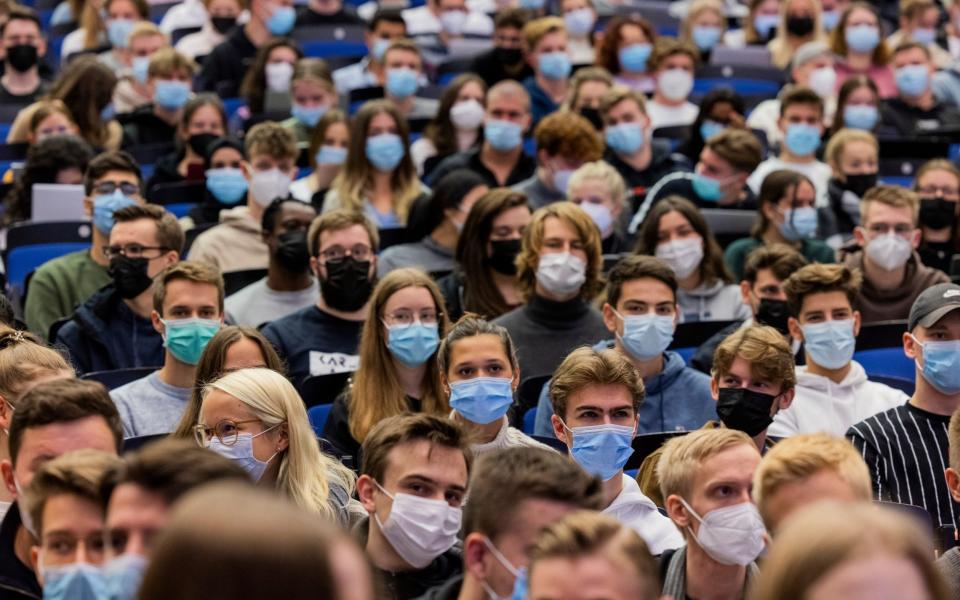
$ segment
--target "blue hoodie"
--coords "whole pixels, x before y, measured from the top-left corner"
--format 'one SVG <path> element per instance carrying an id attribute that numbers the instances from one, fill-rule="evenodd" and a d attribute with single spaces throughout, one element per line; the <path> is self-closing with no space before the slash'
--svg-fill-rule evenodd
<path id="1" fill-rule="evenodd" d="M 710 391 L 710 377 L 686 366 L 680 355 L 672 351 L 665 351 L 664 356 L 664 366 L 662 372 L 651 378 L 644 379 L 645 397 L 640 409 L 637 434 L 684 430 L 689 431 L 699 429 L 708 421 L 717 419 L 716 406 Z M 554 436 L 550 418 L 554 413 L 548 394 L 549 382 L 542 389 L 538 404 L 534 435 L 548 437 Z M 615 347 L 615 340 L 605 340 L 592 347 L 598 351 Z"/>

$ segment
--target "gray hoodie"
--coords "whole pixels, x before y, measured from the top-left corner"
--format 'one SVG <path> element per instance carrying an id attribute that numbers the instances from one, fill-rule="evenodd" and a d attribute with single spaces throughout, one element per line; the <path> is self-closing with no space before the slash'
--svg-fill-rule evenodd
<path id="1" fill-rule="evenodd" d="M 744 320 L 752 316 L 749 306 L 743 303 L 740 288 L 734 284 L 727 284 L 721 280 L 717 280 L 709 284 L 705 283 L 691 290 L 677 289 L 677 299 L 683 322 Z"/>

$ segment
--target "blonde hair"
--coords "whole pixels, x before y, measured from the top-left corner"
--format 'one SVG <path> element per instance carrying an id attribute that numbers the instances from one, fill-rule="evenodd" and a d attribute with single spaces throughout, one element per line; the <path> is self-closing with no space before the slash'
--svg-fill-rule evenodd
<path id="1" fill-rule="evenodd" d="M 0 397 L 15 408 L 27 385 L 41 377 L 52 376 L 65 371 L 73 373 L 73 369 L 60 353 L 44 345 L 40 338 L 29 332 L 15 330 L 5 325 L 0 325 Z"/>
<path id="2" fill-rule="evenodd" d="M 756 446 L 751 438 L 741 431 L 725 428 L 716 429 L 700 429 L 681 436 L 670 439 L 663 447 L 663 451 L 656 465 L 656 472 L 659 477 L 662 495 L 665 500 L 671 495 L 677 495 L 689 501 L 697 471 L 702 462 L 732 447 L 743 444 L 756 450 Z"/>
<path id="3" fill-rule="evenodd" d="M 749 599 L 754 600 L 803 600 L 817 582 L 847 561 L 854 561 L 877 556 L 893 556 L 909 560 L 920 573 L 932 600 L 946 600 L 952 597 L 933 562 L 933 543 L 910 517 L 895 510 L 869 504 L 849 504 L 821 502 L 803 510 L 785 522 L 784 527 L 777 534 L 758 577 L 751 589 Z"/>
<path id="4" fill-rule="evenodd" d="M 771 516 L 768 511 L 767 501 L 783 486 L 792 483 L 798 483 L 824 470 L 832 472 L 842 479 L 858 499 L 867 502 L 872 501 L 872 480 L 867 466 L 857 450 L 845 439 L 822 433 L 817 433 L 790 437 L 777 444 L 763 456 L 754 474 L 752 496 L 767 526 L 771 527 Z"/>
<path id="5" fill-rule="evenodd" d="M 570 90 L 566 98 L 561 105 L 561 110 L 576 111 L 575 107 L 579 99 L 581 86 L 585 83 L 590 82 L 594 82 L 606 84 L 611 89 L 614 85 L 614 80 L 611 74 L 603 67 L 595 67 L 591 66 L 578 69 L 570 79 Z"/>
<path id="6" fill-rule="evenodd" d="M 121 460 L 117 455 L 93 449 L 79 449 L 57 457 L 43 464 L 36 473 L 24 492 L 21 500 L 33 521 L 38 537 L 43 534 L 43 514 L 47 501 L 56 496 L 69 495 L 78 497 L 100 506 L 103 500 L 100 483 L 106 473 L 121 464 Z"/>
<path id="7" fill-rule="evenodd" d="M 572 199 L 570 190 L 586 181 L 598 181 L 603 184 L 610 193 L 612 199 L 615 204 L 622 207 L 626 206 L 627 196 L 627 188 L 623 178 L 615 168 L 605 161 L 595 161 L 584 164 L 573 173 L 569 181 L 567 188 L 568 199 Z"/>
<path id="8" fill-rule="evenodd" d="M 291 79 L 291 90 L 293 84 L 300 81 L 316 83 L 331 93 L 336 93 L 332 79 L 331 71 L 326 61 L 316 58 L 301 58 L 296 62 Z"/>
<path id="9" fill-rule="evenodd" d="M 840 162 L 847 145 L 852 143 L 859 142 L 869 144 L 873 148 L 876 155 L 879 153 L 879 144 L 875 136 L 871 133 L 863 130 L 847 128 L 842 128 L 831 136 L 825 150 L 824 156 L 827 162 L 835 171 L 839 171 Z"/>
<path id="10" fill-rule="evenodd" d="M 613 349 L 598 351 L 586 346 L 577 349 L 570 353 L 557 368 L 549 385 L 549 397 L 555 413 L 558 417 L 565 421 L 567 417 L 567 408 L 569 397 L 590 385 L 618 385 L 626 388 L 631 398 L 633 409 L 636 415 L 645 396 L 644 384 L 635 367 L 622 353 Z"/>
<path id="11" fill-rule="evenodd" d="M 646 99 L 645 94 L 620 85 L 615 85 L 606 93 L 601 102 L 600 113 L 606 122 L 609 111 L 615 106 L 621 102 L 628 100 L 634 101 L 637 105 L 641 114 L 647 116 Z"/>
<path id="12" fill-rule="evenodd" d="M 588 300 L 593 298 L 603 286 L 602 271 L 602 253 L 599 231 L 590 217 L 580 207 L 568 202 L 557 202 L 539 209 L 533 213 L 531 221 L 523 235 L 520 253 L 517 258 L 517 285 L 525 302 L 529 302 L 534 296 L 536 280 L 536 272 L 544 239 L 545 223 L 548 218 L 557 218 L 574 229 L 583 245 L 586 256 L 586 280 L 581 288 L 580 296 Z"/>
<path id="13" fill-rule="evenodd" d="M 771 54 L 771 61 L 777 68 L 784 69 L 789 65 L 795 52 L 800 46 L 792 47 L 787 40 L 788 33 L 786 26 L 787 15 L 790 1 L 782 0 L 780 4 L 780 15 L 775 37 L 768 43 L 767 47 Z M 822 12 L 819 0 L 807 0 L 813 13 L 814 23 L 814 28 L 807 41 L 821 40 L 824 38 L 822 24 Z"/>
<path id="14" fill-rule="evenodd" d="M 170 43 L 169 37 L 158 28 L 160 27 L 149 21 L 138 21 L 133 26 L 128 36 L 128 47 L 133 40 L 142 37 L 149 37 L 158 36 L 164 39 L 165 46 L 169 47 Z"/>
<path id="15" fill-rule="evenodd" d="M 161 78 L 175 75 L 176 74 L 184 74 L 191 78 L 198 72 L 198 66 L 193 60 L 182 54 L 171 47 L 166 47 L 158 50 L 151 56 L 148 67 L 148 78 Z"/>
<path id="16" fill-rule="evenodd" d="M 563 19 L 556 16 L 546 16 L 529 21 L 522 29 L 522 35 L 525 51 L 532 54 L 540 42 L 546 35 L 557 32 L 566 34 L 566 27 Z"/>
<path id="17" fill-rule="evenodd" d="M 246 154 L 249 161 L 253 163 L 255 155 L 263 154 L 275 159 L 297 159 L 299 152 L 295 136 L 290 130 L 275 122 L 267 121 L 253 126 L 244 138 L 244 145 Z"/>
<path id="18" fill-rule="evenodd" d="M 691 4 L 686 15 L 681 23 L 679 35 L 679 39 L 684 42 L 692 42 L 692 35 L 693 21 L 701 14 L 705 12 L 713 12 L 720 17 L 721 25 L 721 31 L 727 31 L 726 18 L 724 12 L 722 3 L 718 0 L 694 0 Z"/>
<path id="19" fill-rule="evenodd" d="M 728 373 L 737 357 L 741 357 L 749 363 L 753 377 L 767 380 L 772 383 L 781 383 L 780 395 L 794 388 L 796 384 L 795 361 L 792 350 L 781 333 L 772 327 L 761 325 L 753 325 L 738 330 L 723 340 L 715 351 L 714 362 L 710 375 L 717 381 Z"/>
<path id="20" fill-rule="evenodd" d="M 895 208 L 906 208 L 910 211 L 914 225 L 918 223 L 920 201 L 916 192 L 899 186 L 891 185 L 877 185 L 866 192 L 861 200 L 860 207 L 861 225 L 866 227 L 868 223 L 867 217 L 872 204 L 878 203 Z"/>
<path id="21" fill-rule="evenodd" d="M 341 487 L 349 498 L 355 488 L 355 475 L 338 461 L 321 452 L 314 432 L 309 422 L 303 401 L 287 378 L 268 368 L 253 368 L 234 371 L 205 386 L 202 395 L 203 401 L 215 389 L 238 400 L 251 409 L 267 428 L 286 423 L 289 442 L 288 448 L 280 454 L 280 465 L 276 486 L 302 508 L 317 513 L 341 524 L 349 522 L 345 507 L 340 513 L 331 502 L 331 484 Z"/>
<path id="22" fill-rule="evenodd" d="M 395 370 L 393 357 L 387 346 L 387 338 L 382 320 L 384 308 L 389 299 L 398 291 L 411 287 L 425 288 L 431 295 L 438 313 L 438 336 L 444 338 L 449 323 L 444 302 L 436 283 L 422 271 L 412 268 L 403 268 L 392 271 L 379 281 L 370 298 L 369 312 L 362 332 L 359 349 L 360 365 L 352 379 L 349 404 L 349 428 L 352 436 L 358 443 L 363 443 L 372 428 L 383 419 L 408 411 L 409 407 Z M 435 354 L 427 361 L 422 388 L 421 411 L 429 414 L 448 415 L 450 408 L 440 382 L 440 373 Z"/>

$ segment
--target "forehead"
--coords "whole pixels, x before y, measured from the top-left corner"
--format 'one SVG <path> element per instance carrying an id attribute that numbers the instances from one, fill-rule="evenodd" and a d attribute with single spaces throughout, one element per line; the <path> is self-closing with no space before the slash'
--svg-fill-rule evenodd
<path id="1" fill-rule="evenodd" d="M 27 19 L 13 19 L 8 21 L 5 27 L 4 32 L 5 35 L 35 34 L 39 34 L 40 30 L 39 26 L 34 21 Z"/>
<path id="2" fill-rule="evenodd" d="M 317 215 L 311 205 L 297 201 L 290 202 L 285 202 L 281 205 L 279 213 L 280 220 L 295 219 L 310 221 Z"/>
<path id="3" fill-rule="evenodd" d="M 839 308 L 850 309 L 851 304 L 846 294 L 839 290 L 830 291 L 807 294 L 803 299 L 801 311 L 822 310 L 830 310 Z"/>
<path id="4" fill-rule="evenodd" d="M 212 389 L 203 400 L 200 412 L 200 419 L 203 424 L 209 427 L 224 419 L 241 420 L 256 418 L 251 409 L 240 400 L 218 389 Z"/>
<path id="5" fill-rule="evenodd" d="M 72 493 L 61 492 L 48 497 L 43 507 L 42 520 L 42 534 L 48 534 L 54 532 L 68 532 L 81 536 L 86 536 L 90 532 L 102 529 L 103 525 L 102 511 L 99 504 L 88 498 Z"/>
<path id="6" fill-rule="evenodd" d="M 450 364 L 452 366 L 462 362 L 499 359 L 504 361 L 508 360 L 503 344 L 498 336 L 491 334 L 483 334 L 462 338 L 451 345 Z"/>
<path id="7" fill-rule="evenodd" d="M 159 528 L 166 524 L 169 514 L 169 506 L 159 494 L 134 483 L 121 483 L 114 490 L 110 497 L 107 510 L 106 521 L 108 527 L 142 527 Z"/>
<path id="8" fill-rule="evenodd" d="M 111 244 L 140 243 L 146 245 L 155 245 L 157 242 L 157 223 L 152 219 L 147 218 L 124 222 L 117 222 L 112 229 L 109 238 Z"/>
<path id="9" fill-rule="evenodd" d="M 468 476 L 466 460 L 462 451 L 458 449 L 431 443 L 427 440 L 419 439 L 396 445 L 387 453 L 384 469 L 384 480 L 391 483 L 398 482 L 409 476 L 419 475 L 427 477 L 442 485 L 466 487 Z"/>
<path id="10" fill-rule="evenodd" d="M 384 57 L 385 62 L 398 61 L 408 62 L 411 61 L 420 62 L 421 58 L 417 52 L 404 48 L 393 48 L 388 50 Z"/>
<path id="11" fill-rule="evenodd" d="M 576 390 L 570 394 L 567 400 L 567 413 L 584 406 L 597 407 L 603 409 L 609 409 L 633 405 L 633 398 L 626 386 L 618 384 L 589 384 Z"/>
<path id="12" fill-rule="evenodd" d="M 555 238 L 578 239 L 580 236 L 572 224 L 565 220 L 557 217 L 552 216 L 546 218 L 544 222 L 543 238 Z"/>
<path id="13" fill-rule="evenodd" d="M 321 250 L 335 245 L 339 245 L 349 247 L 358 244 L 371 245 L 370 237 L 365 227 L 359 224 L 354 224 L 347 227 L 336 229 L 328 229 L 320 232 L 319 237 L 319 247 Z"/>
<path id="14" fill-rule="evenodd" d="M 59 422 L 25 429 L 22 436 L 16 467 L 38 458 L 53 458 L 77 449 L 94 449 L 116 454 L 116 441 L 105 419 L 97 414 L 82 418 L 65 422 Z"/>
<path id="15" fill-rule="evenodd" d="M 384 305 L 384 312 L 390 312 L 400 309 L 410 309 L 433 308 L 435 307 L 433 296 L 427 288 L 418 286 L 408 286 L 393 293 L 387 300 Z"/>
<path id="16" fill-rule="evenodd" d="M 243 158 L 243 154 L 236 149 L 229 147 L 223 147 L 218 149 L 212 154 L 211 159 L 212 162 L 219 161 L 241 161 Z"/>
<path id="17" fill-rule="evenodd" d="M 881 221 L 888 222 L 905 222 L 912 223 L 913 219 L 913 213 L 910 207 L 904 206 L 893 206 L 877 201 L 872 201 L 867 204 L 867 209 L 865 215 L 865 222 L 877 222 Z"/>
<path id="18" fill-rule="evenodd" d="M 169 305 L 189 303 L 195 303 L 199 304 L 204 303 L 215 305 L 218 303 L 219 296 L 219 292 L 216 286 L 210 283 L 198 282 L 185 279 L 176 279 L 166 284 L 165 289 L 165 294 L 164 305 Z"/>
<path id="19" fill-rule="evenodd" d="M 130 182 L 139 183 L 139 180 L 133 172 L 122 170 L 109 170 L 93 182 L 97 184 L 104 181 L 109 181 Z"/>
<path id="20" fill-rule="evenodd" d="M 753 444 L 740 443 L 726 448 L 701 461 L 697 469 L 694 485 L 695 489 L 703 489 L 719 481 L 751 482 L 754 472 L 760 460 L 760 455 L 757 449 Z"/>
<path id="21" fill-rule="evenodd" d="M 674 295 L 670 287 L 666 284 L 658 279 L 650 277 L 642 277 L 637 279 L 632 279 L 624 282 L 621 289 L 621 293 L 620 304 L 632 300 L 643 301 L 649 303 L 657 303 L 667 301 L 674 302 Z"/>

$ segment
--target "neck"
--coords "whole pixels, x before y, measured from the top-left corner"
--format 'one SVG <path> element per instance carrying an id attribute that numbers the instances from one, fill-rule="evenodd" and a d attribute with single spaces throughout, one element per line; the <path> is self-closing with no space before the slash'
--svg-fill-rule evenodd
<path id="1" fill-rule="evenodd" d="M 472 422 L 466 419 L 458 412 L 454 412 L 453 420 L 460 424 L 470 434 L 471 443 L 478 444 L 487 444 L 495 440 L 504 425 L 504 419 L 499 419 L 487 424 L 480 424 Z"/>
<path id="2" fill-rule="evenodd" d="M 904 102 L 909 105 L 926 110 L 931 108 L 935 105 L 935 100 L 932 91 L 928 89 L 928 90 L 918 97 L 903 97 Z"/>
<path id="3" fill-rule="evenodd" d="M 171 125 L 175 125 L 179 122 L 182 115 L 182 109 L 178 109 L 173 111 L 166 109 L 155 103 L 153 106 L 153 111 L 155 115 L 165 122 Z"/>
<path id="4" fill-rule="evenodd" d="M 477 139 L 478 133 L 478 129 L 461 130 L 457 129 L 456 133 L 458 148 L 460 151 L 464 151 L 473 146 Z"/>
<path id="5" fill-rule="evenodd" d="M 860 72 L 867 72 L 873 63 L 873 57 L 872 53 L 857 53 L 849 50 L 846 60 L 847 66 L 851 68 L 852 70 Z"/>
<path id="6" fill-rule="evenodd" d="M 264 23 L 254 16 L 244 27 L 244 33 L 253 44 L 254 46 L 259 47 L 266 43 L 271 37 L 271 36 Z"/>
<path id="7" fill-rule="evenodd" d="M 810 163 L 816 160 L 815 154 L 803 157 L 794 154 L 787 150 L 785 144 L 782 149 L 779 157 L 782 161 L 801 164 Z"/>
<path id="8" fill-rule="evenodd" d="M 369 60 L 367 68 L 377 81 L 380 86 L 385 85 L 385 72 L 382 64 L 372 57 Z"/>
<path id="9" fill-rule="evenodd" d="M 392 193 L 392 188 L 391 184 L 392 180 L 392 172 L 383 172 L 373 168 L 372 173 L 373 186 L 375 194 Z"/>
<path id="10" fill-rule="evenodd" d="M 453 250 L 456 246 L 457 241 L 459 237 L 459 233 L 454 225 L 450 221 L 445 219 L 432 233 L 430 238 L 440 246 L 446 249 Z"/>
<path id="11" fill-rule="evenodd" d="M 835 369 L 829 369 L 819 365 L 812 361 L 808 353 L 805 353 L 806 359 L 806 372 L 825 377 L 838 384 L 842 382 L 851 370 L 851 363 L 849 362 L 842 367 Z"/>
<path id="12" fill-rule="evenodd" d="M 465 571 L 462 585 L 456 600 L 488 600 L 488 594 L 481 584 L 470 571 Z"/>
<path id="13" fill-rule="evenodd" d="M 168 350 L 165 355 L 165 360 L 163 366 L 158 373 L 160 380 L 165 384 L 181 388 L 190 388 L 194 386 L 196 375 L 196 366 L 187 364 L 177 360 Z"/>
<path id="14" fill-rule="evenodd" d="M 547 172 L 541 167 L 537 167 L 536 172 L 537 177 L 540 182 L 549 189 L 553 190 L 554 188 L 552 181 L 547 176 Z"/>
<path id="15" fill-rule="evenodd" d="M 610 479 L 602 483 L 604 502 L 604 508 L 609 507 L 622 491 L 623 487 L 623 470 L 617 472 L 617 474 Z"/>
<path id="16" fill-rule="evenodd" d="M 415 95 L 415 94 L 402 99 L 393 96 L 387 93 L 385 95 L 388 100 L 390 100 L 403 115 L 407 115 L 412 111 Z"/>
<path id="17" fill-rule="evenodd" d="M 950 226 L 940 229 L 931 229 L 927 227 L 922 227 L 923 235 L 923 239 L 927 242 L 947 242 L 951 240 L 953 228 Z"/>
<path id="18" fill-rule="evenodd" d="M 691 540 L 686 546 L 686 570 L 685 574 L 686 586 L 685 590 L 687 597 L 692 598 L 716 600 L 734 600 L 742 597 L 746 579 L 746 568 L 738 565 L 726 565 L 718 563 L 708 556 L 699 546 L 695 540 Z M 693 533 L 687 532 L 686 537 L 690 537 Z"/>
<path id="19" fill-rule="evenodd" d="M 695 288 L 699 286 L 701 282 L 700 270 L 696 269 L 691 275 L 684 279 L 678 280 L 678 285 L 681 289 L 686 290 L 690 290 Z"/>
<path id="20" fill-rule="evenodd" d="M 565 302 L 573 300 L 580 294 L 580 289 L 570 294 L 564 295 L 557 295 L 550 292 L 545 289 L 537 282 L 535 291 L 537 295 L 547 300 L 555 302 Z"/>
<path id="21" fill-rule="evenodd" d="M 123 299 L 123 301 L 135 315 L 145 319 L 149 319 L 153 309 L 153 291 L 151 286 L 144 292 L 132 299 Z"/>
<path id="22" fill-rule="evenodd" d="M 863 262 L 866 279 L 876 288 L 880 290 L 891 290 L 900 286 L 903 282 L 906 270 L 906 264 L 894 270 L 890 271 L 884 269 L 873 262 L 865 253 Z"/>
<path id="23" fill-rule="evenodd" d="M 102 266 L 107 267 L 109 263 L 102 251 L 103 246 L 107 245 L 109 239 L 101 233 L 96 227 L 92 227 L 92 243 L 90 251 L 91 259 L 96 263 Z"/>
<path id="24" fill-rule="evenodd" d="M 486 269 L 495 286 L 500 293 L 506 303 L 511 306 L 523 303 L 518 290 L 515 277 L 510 275 L 506 275 L 492 269 Z"/>
<path id="25" fill-rule="evenodd" d="M 30 559 L 30 550 L 37 542 L 26 528 L 21 525 L 16 532 L 14 542 L 14 553 L 18 560 L 25 565 L 29 566 L 31 564 Z M 18 504 L 18 509 L 23 511 L 23 503 L 21 500 Z"/>
<path id="26" fill-rule="evenodd" d="M 32 67 L 26 71 L 22 72 L 17 71 L 7 64 L 2 80 L 3 86 L 10 92 L 16 94 L 26 94 L 36 90 L 40 83 L 39 75 L 37 66 Z"/>
<path id="27" fill-rule="evenodd" d="M 264 209 L 254 198 L 252 192 L 248 192 L 247 207 L 250 218 L 259 223 L 261 220 Z"/>
<path id="28" fill-rule="evenodd" d="M 548 96 L 557 103 L 564 98 L 567 92 L 568 84 L 568 79 L 563 79 L 555 80 L 549 79 L 538 73 L 535 77 L 536 82 L 540 88 L 546 92 Z"/>
<path id="29" fill-rule="evenodd" d="M 503 165 L 511 165 L 516 163 L 523 150 L 521 144 L 513 149 L 503 152 L 497 150 L 492 147 L 489 142 L 485 142 L 482 147 L 480 155 L 481 161 L 486 164 Z"/>
<path id="30" fill-rule="evenodd" d="M 767 434 L 767 429 L 764 429 L 763 431 L 752 438 L 759 452 L 763 455 Z"/>
<path id="31" fill-rule="evenodd" d="M 644 143 L 643 145 L 638 151 L 631 155 L 624 155 L 618 154 L 618 156 L 635 170 L 639 171 L 643 171 L 647 169 L 652 161 L 652 140 L 648 143 Z"/>
<path id="32" fill-rule="evenodd" d="M 383 535 L 374 518 L 371 514 L 368 523 L 368 536 L 365 550 L 367 555 L 375 567 L 380 570 L 392 573 L 410 571 L 414 570 L 412 566 L 400 557 Z"/>
<path id="33" fill-rule="evenodd" d="M 336 309 L 329 306 L 321 295 L 316 305 L 320 310 L 337 318 L 349 321 L 364 321 L 368 312 L 369 306 L 369 300 L 358 310 L 349 312 Z"/>
<path id="34" fill-rule="evenodd" d="M 423 385 L 426 373 L 427 363 L 414 367 L 409 367 L 394 359 L 394 365 L 399 382 L 404 394 L 412 398 L 420 399 L 423 394 Z"/>
<path id="35" fill-rule="evenodd" d="M 653 100 L 659 104 L 666 106 L 673 107 L 678 107 L 683 105 L 686 99 L 681 99 L 677 100 L 669 98 L 657 90 L 654 94 Z"/>
<path id="36" fill-rule="evenodd" d="M 299 291 L 309 288 L 313 283 L 313 279 L 308 268 L 300 273 L 291 273 L 287 271 L 281 266 L 271 256 L 267 274 L 267 287 L 273 291 L 284 292 L 290 292 Z"/>
<path id="37" fill-rule="evenodd" d="M 928 383 L 918 370 L 915 375 L 916 385 L 915 393 L 909 402 L 915 407 L 935 414 L 950 417 L 960 406 L 960 394 L 950 395 L 945 394 L 939 391 Z"/>
<path id="38" fill-rule="evenodd" d="M 770 226 L 764 232 L 761 237 L 768 245 L 777 243 L 790 245 L 792 246 L 796 246 L 798 242 L 793 242 L 785 238 L 780 231 L 778 227 L 774 226 Z"/>

